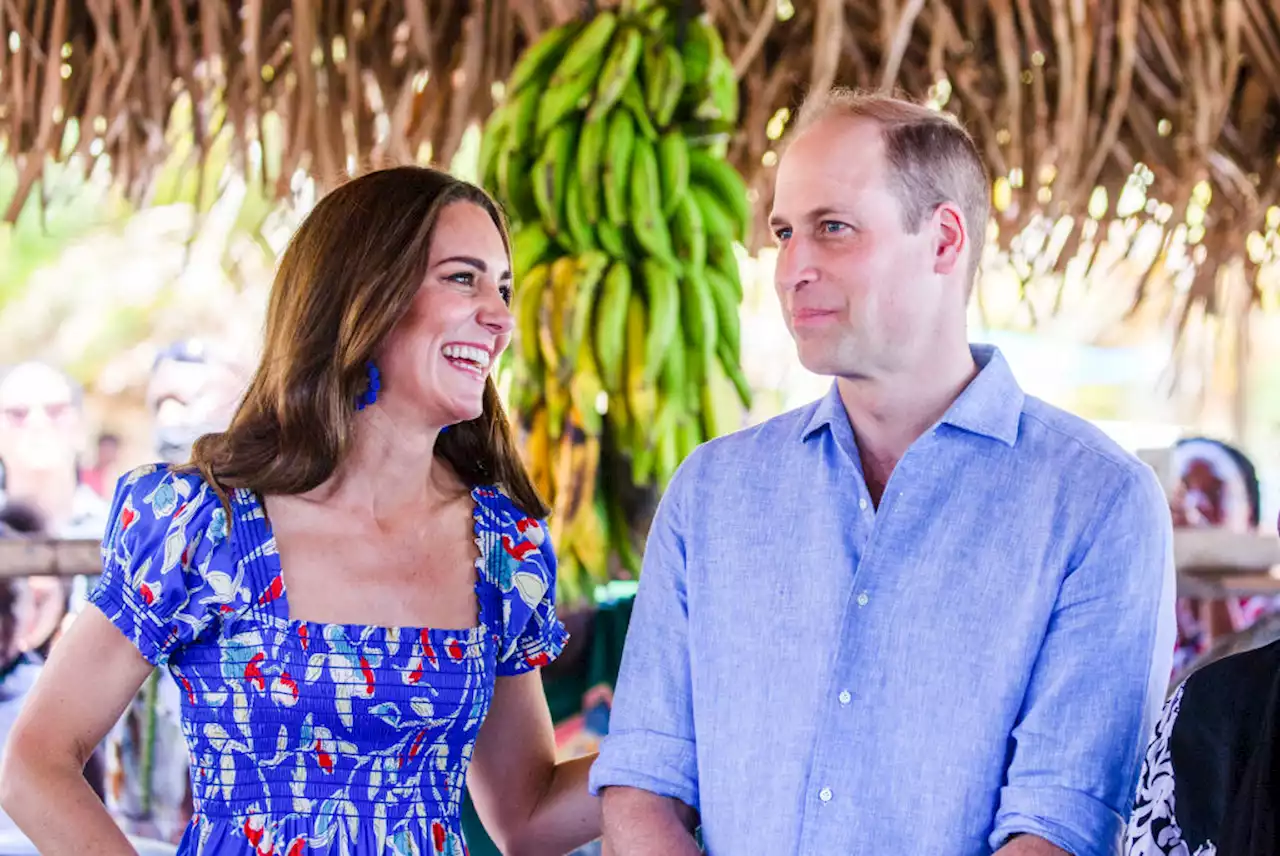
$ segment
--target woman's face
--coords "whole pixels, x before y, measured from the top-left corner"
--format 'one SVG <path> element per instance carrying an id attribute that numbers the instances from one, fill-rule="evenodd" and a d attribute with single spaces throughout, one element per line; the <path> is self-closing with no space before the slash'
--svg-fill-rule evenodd
<path id="1" fill-rule="evenodd" d="M 409 412 L 429 425 L 442 427 L 481 416 L 485 383 L 501 352 L 508 346 L 514 321 L 509 308 L 513 284 L 509 258 L 501 234 L 486 210 L 470 202 L 455 202 L 442 209 L 435 228 L 429 253 L 427 274 L 409 310 L 393 330 L 380 357 L 375 360 L 383 380 L 375 408 L 387 408 L 388 412 Z"/>

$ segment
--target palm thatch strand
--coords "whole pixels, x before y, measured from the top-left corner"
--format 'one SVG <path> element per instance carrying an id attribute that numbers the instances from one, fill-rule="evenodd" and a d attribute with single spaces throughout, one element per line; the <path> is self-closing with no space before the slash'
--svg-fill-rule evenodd
<path id="1" fill-rule="evenodd" d="M 972 129 L 991 169 L 1000 247 L 1012 248 L 1028 227 L 1057 225 L 1061 232 L 1042 272 L 1059 272 L 1081 254 L 1089 268 L 1105 234 L 1135 240 L 1137 221 L 1158 226 L 1160 249 L 1145 266 L 1135 292 L 1135 306 L 1156 289 L 1181 282 L 1180 312 L 1217 308 L 1219 268 L 1240 262 L 1256 298 L 1257 270 L 1278 251 L 1277 97 L 1280 93 L 1280 6 L 1258 0 L 763 0 L 706 0 L 698 6 L 718 23 L 741 81 L 742 121 L 731 154 L 755 191 L 758 212 L 768 211 L 777 137 L 807 89 L 835 84 L 906 91 L 956 113 Z M 134 199 L 145 200 L 149 180 L 167 152 L 165 129 L 178 98 L 191 98 L 196 150 L 201 159 L 224 124 L 235 128 L 237 166 L 261 160 L 264 149 L 279 149 L 281 162 L 259 171 L 274 193 L 285 196 L 300 169 L 326 188 L 354 171 L 425 157 L 447 164 L 468 126 L 489 114 L 515 55 L 548 26 L 590 9 L 574 0 L 0 0 L 5 53 L 0 69 L 0 130 L 9 154 L 19 160 L 21 181 L 5 215 L 13 221 L 39 179 L 46 159 L 109 157 L 112 172 Z M 1116 196 L 1132 185 L 1146 191 L 1137 210 L 1123 210 Z M 264 140 L 267 115 L 279 116 L 280 141 Z M 1170 276 L 1171 260 L 1184 259 L 1181 281 Z M 767 239 L 761 222 L 751 240 L 757 245 Z"/>

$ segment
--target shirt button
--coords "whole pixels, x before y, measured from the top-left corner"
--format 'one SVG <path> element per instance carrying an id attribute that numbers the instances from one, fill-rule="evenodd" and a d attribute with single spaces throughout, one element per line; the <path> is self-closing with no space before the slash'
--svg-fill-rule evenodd
<path id="1" fill-rule="evenodd" d="M 825 803 L 830 802 L 833 796 L 832 790 L 826 786 L 819 791 L 819 799 Z"/>
<path id="2" fill-rule="evenodd" d="M 859 508 L 864 511 L 868 508 L 868 503 L 865 497 L 859 499 Z"/>
<path id="3" fill-rule="evenodd" d="M 852 696 L 850 692 L 846 690 L 842 690 L 839 694 L 838 698 L 841 705 L 847 705 L 851 702 Z"/>
<path id="4" fill-rule="evenodd" d="M 864 592 L 859 594 L 857 598 L 857 602 L 860 607 L 865 607 L 869 602 L 869 596 Z"/>

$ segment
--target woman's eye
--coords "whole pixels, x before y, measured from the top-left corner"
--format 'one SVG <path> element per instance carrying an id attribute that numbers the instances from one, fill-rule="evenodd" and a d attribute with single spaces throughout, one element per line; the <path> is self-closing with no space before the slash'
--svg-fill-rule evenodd
<path id="1" fill-rule="evenodd" d="M 511 286 L 507 285 L 503 285 L 498 288 L 504 301 L 507 305 L 511 304 L 513 290 Z"/>
<path id="2" fill-rule="evenodd" d="M 463 271 L 449 276 L 448 279 L 455 282 L 466 285 L 472 285 L 475 281 L 475 274 L 468 271 Z"/>

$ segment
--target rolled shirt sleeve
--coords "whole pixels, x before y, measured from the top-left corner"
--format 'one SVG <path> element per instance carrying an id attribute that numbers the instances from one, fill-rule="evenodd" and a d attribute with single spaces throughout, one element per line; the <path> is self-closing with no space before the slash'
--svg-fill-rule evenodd
<path id="1" fill-rule="evenodd" d="M 685 550 L 681 484 L 688 478 L 688 466 L 676 474 L 662 498 L 649 532 L 638 591 L 628 632 L 607 735 L 590 773 L 590 789 L 593 795 L 610 786 L 632 787 L 679 800 L 696 809 L 699 796 L 689 657 Z"/>
<path id="2" fill-rule="evenodd" d="M 1175 633 L 1174 602 L 1176 584 L 1170 515 L 1163 491 L 1150 469 L 1135 467 L 1081 542 L 1064 579 L 1012 738 L 1012 757 L 990 841 L 993 851 L 1017 833 L 1038 836 L 1077 856 L 1109 856 L 1117 853 L 1133 796 L 1147 739 L 1160 711 L 1171 670 Z"/>

